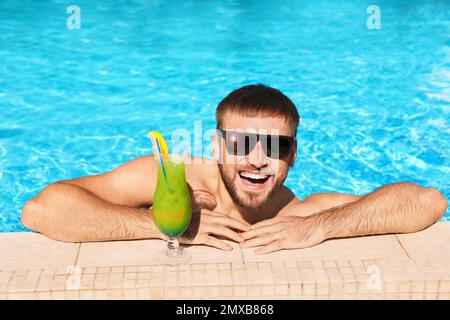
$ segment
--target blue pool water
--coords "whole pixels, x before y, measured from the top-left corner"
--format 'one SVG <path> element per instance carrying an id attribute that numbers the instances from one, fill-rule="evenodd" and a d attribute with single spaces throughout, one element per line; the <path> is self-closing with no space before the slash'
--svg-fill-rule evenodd
<path id="1" fill-rule="evenodd" d="M 150 153 L 146 132 L 151 128 L 168 135 L 177 127 L 194 131 L 194 121 L 201 121 L 204 130 L 214 127 L 214 108 L 231 89 L 259 81 L 281 89 L 297 104 L 302 118 L 299 134 L 298 160 L 286 183 L 301 198 L 315 192 L 340 192 L 364 194 L 384 184 L 400 181 L 410 181 L 440 189 L 446 197 L 450 197 L 450 145 L 450 1 L 376 1 L 381 10 L 381 30 L 368 30 L 366 9 L 373 1 L 278 1 L 260 0 L 197 1 L 121 0 L 96 4 L 92 1 L 18 1 L 2 0 L 0 8 L 0 231 L 26 231 L 20 223 L 20 213 L 24 202 L 53 181 L 105 172 L 130 159 Z M 66 7 L 75 3 L 81 8 L 81 30 L 66 28 Z"/>

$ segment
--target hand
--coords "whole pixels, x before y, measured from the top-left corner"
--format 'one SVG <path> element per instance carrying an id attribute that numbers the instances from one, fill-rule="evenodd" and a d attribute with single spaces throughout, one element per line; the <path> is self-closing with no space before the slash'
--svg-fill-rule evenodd
<path id="1" fill-rule="evenodd" d="M 190 244 L 203 244 L 218 248 L 227 251 L 232 250 L 232 247 L 225 242 L 219 239 L 218 237 L 226 238 L 235 241 L 239 243 L 245 241 L 242 235 L 235 230 L 246 231 L 250 230 L 250 226 L 248 223 L 240 221 L 223 214 L 207 209 L 203 209 L 193 213 L 190 225 L 187 231 L 179 239 L 181 243 Z"/>
<path id="2" fill-rule="evenodd" d="M 292 216 L 277 217 L 259 222 L 251 226 L 252 229 L 242 234 L 246 241 L 241 244 L 241 248 L 263 246 L 254 251 L 257 254 L 264 254 L 283 249 L 290 249 L 311 247 L 320 243 L 326 240 L 325 233 L 317 217 L 315 215 L 306 217 Z"/>

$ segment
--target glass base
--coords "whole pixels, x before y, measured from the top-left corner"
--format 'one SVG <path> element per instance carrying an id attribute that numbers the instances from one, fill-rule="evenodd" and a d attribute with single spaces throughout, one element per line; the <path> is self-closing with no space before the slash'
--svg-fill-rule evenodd
<path id="1" fill-rule="evenodd" d="M 187 253 L 189 252 L 184 252 L 183 248 L 180 247 L 178 250 L 171 250 L 167 249 L 156 252 L 155 257 L 156 262 L 159 264 L 170 266 L 176 266 L 188 263 L 191 259 L 191 254 Z"/>

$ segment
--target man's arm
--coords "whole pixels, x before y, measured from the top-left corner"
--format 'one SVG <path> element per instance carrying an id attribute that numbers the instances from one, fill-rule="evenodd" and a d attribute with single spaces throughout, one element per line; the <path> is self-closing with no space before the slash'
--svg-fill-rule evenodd
<path id="1" fill-rule="evenodd" d="M 109 240 L 149 238 L 160 238 L 160 234 L 157 230 L 151 218 L 151 211 L 139 209 L 139 207 L 152 204 L 152 198 L 156 184 L 156 163 L 150 155 L 132 160 L 110 172 L 103 174 L 54 183 L 45 188 L 41 193 L 27 202 L 23 208 L 22 217 L 22 223 L 31 230 L 37 231 L 57 240 L 72 242 L 99 241 Z"/>
<path id="2" fill-rule="evenodd" d="M 426 228 L 438 220 L 446 212 L 448 204 L 444 196 L 437 190 L 433 188 L 427 188 L 419 186 L 413 183 L 396 183 L 384 186 L 362 197 L 358 200 L 354 202 L 331 208 L 319 213 L 316 219 L 326 233 L 326 238 L 357 236 L 374 234 L 403 233 L 416 232 Z"/>
<path id="3" fill-rule="evenodd" d="M 157 177 L 156 163 L 151 155 L 132 160 L 108 173 L 55 183 L 48 186 L 37 196 L 26 203 L 22 213 L 22 223 L 28 228 L 60 241 L 79 242 L 157 238 L 165 238 L 157 229 L 153 221 L 151 210 L 144 210 L 139 207 L 152 205 Z M 231 217 L 203 208 L 200 199 L 193 198 L 193 209 L 197 210 L 193 215 L 190 226 L 180 239 L 181 243 L 196 244 L 203 244 L 225 250 L 232 250 L 231 246 L 219 238 L 223 238 L 239 242 L 243 241 L 242 237 L 236 230 L 245 231 L 249 229 L 248 225 Z M 190 170 L 188 165 L 185 170 Z"/>
<path id="4" fill-rule="evenodd" d="M 356 201 L 346 203 L 326 209 L 306 217 L 298 216 L 279 217 L 253 225 L 251 230 L 243 234 L 245 241 L 242 247 L 265 246 L 258 249 L 257 253 L 266 253 L 286 248 L 303 248 L 313 246 L 322 242 L 326 239 L 378 234 L 416 232 L 428 227 L 440 218 L 446 212 L 448 204 L 446 199 L 438 190 L 431 188 L 424 188 L 412 183 L 397 183 L 384 186 L 367 195 L 359 197 Z"/>

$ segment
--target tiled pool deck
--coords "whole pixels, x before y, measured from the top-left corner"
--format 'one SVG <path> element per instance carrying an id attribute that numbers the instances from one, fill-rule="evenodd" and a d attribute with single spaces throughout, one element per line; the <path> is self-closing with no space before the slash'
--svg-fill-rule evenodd
<path id="1" fill-rule="evenodd" d="M 177 267 L 163 267 L 154 263 L 153 253 L 166 245 L 163 241 L 155 240 L 123 241 L 95 243 L 66 243 L 54 241 L 36 233 L 0 233 L 0 299 L 450 299 L 450 222 L 440 222 L 423 231 L 417 233 L 330 240 L 312 248 L 297 250 L 287 250 L 261 256 L 253 255 L 253 249 L 242 249 L 236 244 L 233 251 L 226 252 L 203 246 L 192 246 L 185 249 L 190 252 L 193 258 L 189 264 Z"/>

